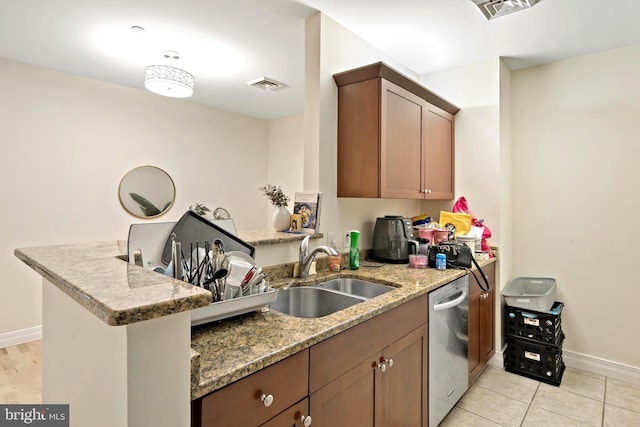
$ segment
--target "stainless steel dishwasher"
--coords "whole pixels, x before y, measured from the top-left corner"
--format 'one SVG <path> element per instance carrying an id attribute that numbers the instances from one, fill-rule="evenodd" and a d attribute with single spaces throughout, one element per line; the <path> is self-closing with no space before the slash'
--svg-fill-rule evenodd
<path id="1" fill-rule="evenodd" d="M 428 353 L 429 365 L 428 369 L 429 381 L 429 427 L 435 427 L 444 419 L 448 412 L 452 409 L 468 388 L 468 276 L 464 276 L 429 293 L 429 344 Z"/>

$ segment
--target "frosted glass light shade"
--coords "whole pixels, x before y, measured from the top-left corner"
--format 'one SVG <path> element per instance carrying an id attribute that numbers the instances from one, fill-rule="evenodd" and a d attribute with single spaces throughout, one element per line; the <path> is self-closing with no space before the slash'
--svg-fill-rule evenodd
<path id="1" fill-rule="evenodd" d="M 152 92 L 160 95 L 177 98 L 186 98 L 193 95 L 194 85 L 194 80 L 193 75 L 183 70 L 174 67 L 163 65 L 151 65 L 145 68 L 145 87 Z"/>

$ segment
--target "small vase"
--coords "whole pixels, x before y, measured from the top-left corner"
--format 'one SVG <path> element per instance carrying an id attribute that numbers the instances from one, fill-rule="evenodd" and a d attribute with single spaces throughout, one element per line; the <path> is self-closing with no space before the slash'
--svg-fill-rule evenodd
<path id="1" fill-rule="evenodd" d="M 273 215 L 272 220 L 272 225 L 275 231 L 287 231 L 290 227 L 290 212 L 285 205 L 277 208 Z"/>

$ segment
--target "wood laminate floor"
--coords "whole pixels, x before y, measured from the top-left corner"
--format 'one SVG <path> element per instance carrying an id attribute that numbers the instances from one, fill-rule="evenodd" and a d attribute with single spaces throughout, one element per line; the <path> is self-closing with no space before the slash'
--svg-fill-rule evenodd
<path id="1" fill-rule="evenodd" d="M 7 404 L 34 404 L 41 403 L 42 375 L 42 340 L 30 342 L 0 349 L 0 403 Z"/>

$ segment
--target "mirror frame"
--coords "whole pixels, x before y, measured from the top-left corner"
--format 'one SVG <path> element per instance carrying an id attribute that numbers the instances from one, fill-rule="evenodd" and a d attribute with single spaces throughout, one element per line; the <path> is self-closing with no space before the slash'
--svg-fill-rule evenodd
<path id="1" fill-rule="evenodd" d="M 121 206 L 130 214 L 138 218 L 147 219 L 157 218 L 168 212 L 175 202 L 176 191 L 174 182 L 170 175 L 165 171 L 158 167 L 150 165 L 143 165 L 130 170 L 121 178 L 118 189 L 118 196 Z M 155 185 L 152 188 L 149 181 L 155 181 Z M 170 194 L 170 199 L 168 203 L 164 201 Z M 161 206 L 157 206 L 153 203 L 165 203 Z M 145 213 L 147 209 L 149 213 Z"/>

